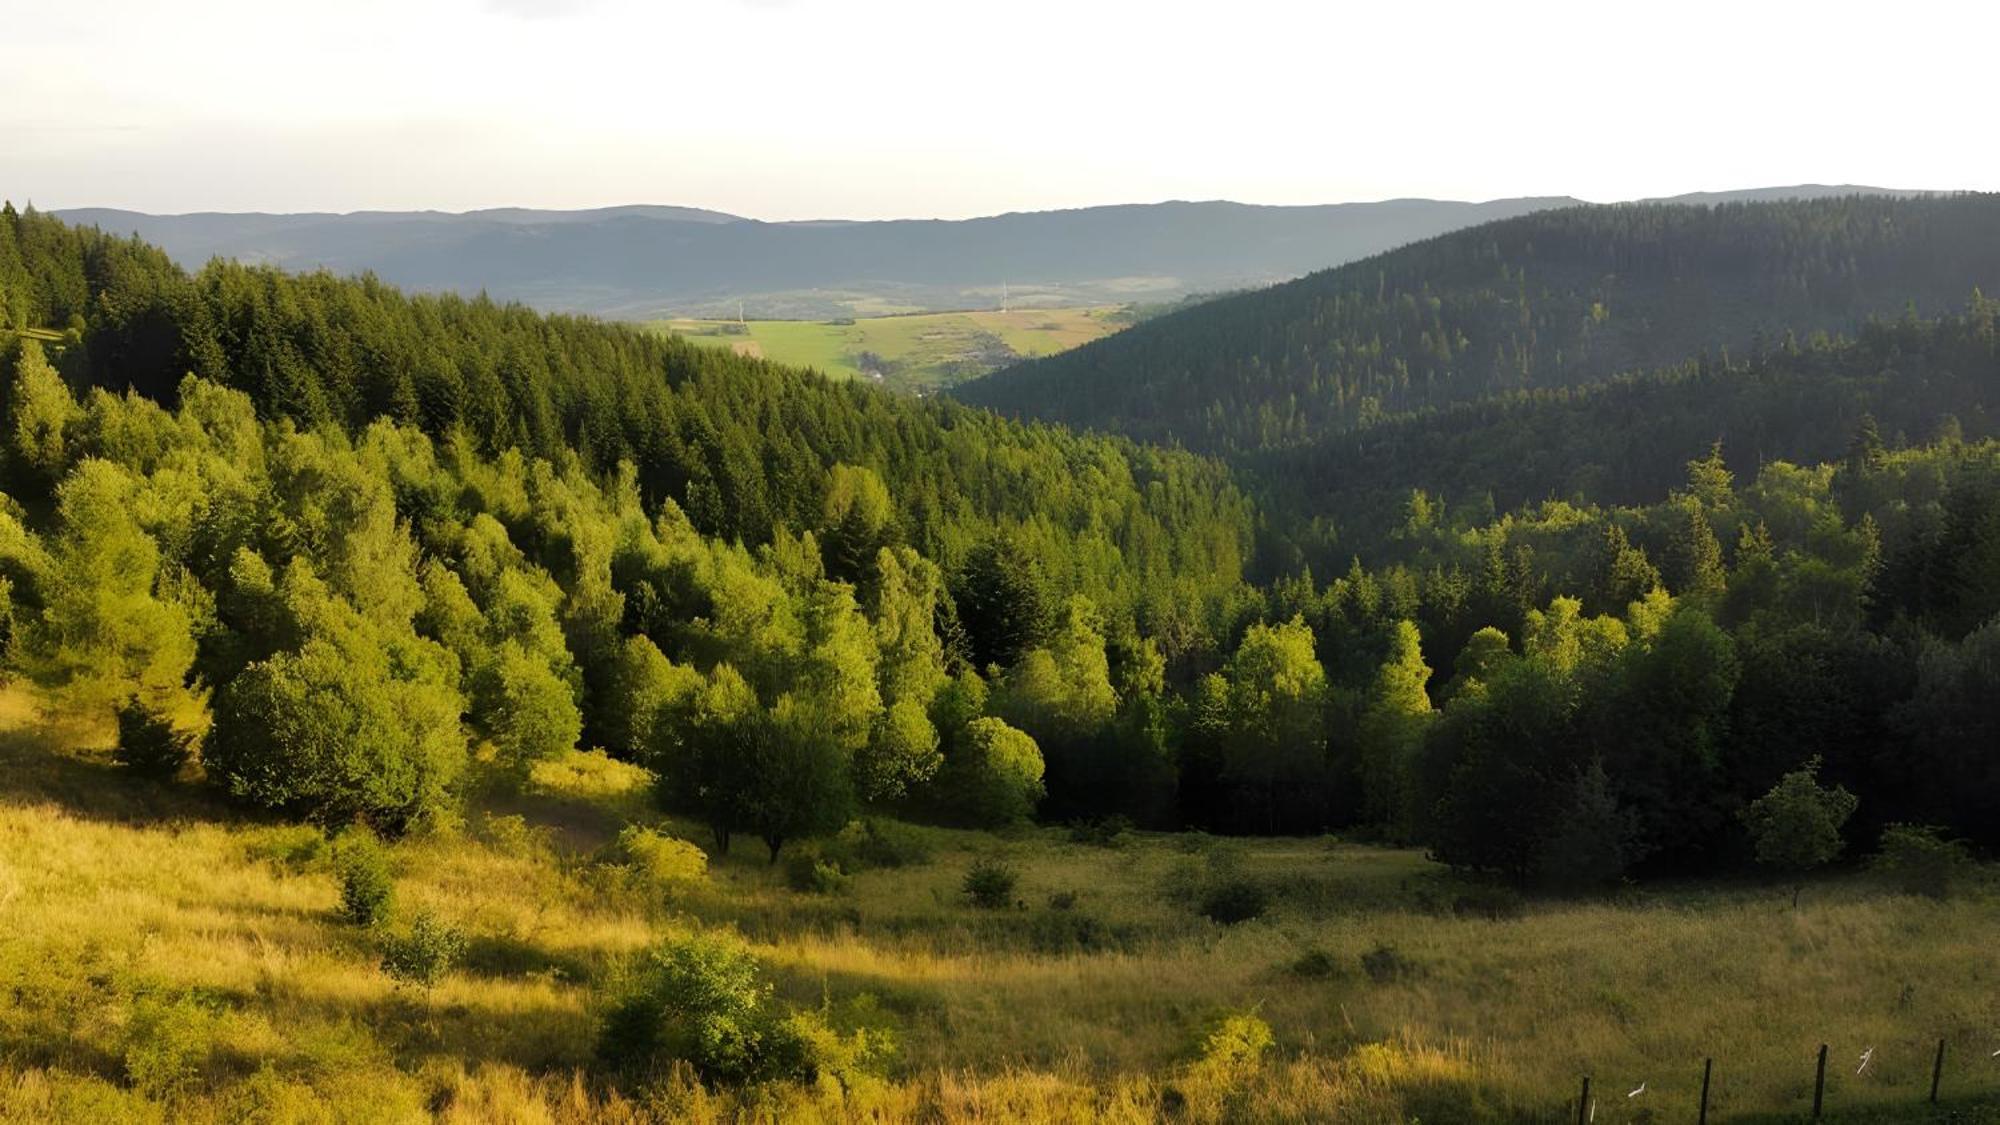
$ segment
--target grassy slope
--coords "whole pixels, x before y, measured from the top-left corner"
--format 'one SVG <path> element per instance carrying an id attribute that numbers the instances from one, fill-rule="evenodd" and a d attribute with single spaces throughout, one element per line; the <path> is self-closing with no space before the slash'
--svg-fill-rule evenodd
<path id="1" fill-rule="evenodd" d="M 171 1105 L 172 1120 L 409 1120 L 432 1113 L 457 1120 L 712 1119 L 742 1107 L 682 1084 L 645 1107 L 579 1076 L 589 1062 L 595 1005 L 633 951 L 688 925 L 737 925 L 796 1004 L 870 991 L 904 1026 L 895 1084 L 851 1098 L 792 1091 L 760 1105 L 787 1120 L 879 1113 L 881 1119 L 1149 1119 L 1178 1097 L 1196 1119 L 1534 1120 L 1557 1114 L 1579 1073 L 1594 1072 L 1608 1112 L 1648 1103 L 1667 1121 L 1691 1106 L 1704 1054 L 1718 1058 L 1717 1116 L 1803 1109 L 1815 1045 L 1833 1043 L 1832 1107 L 1906 1107 L 1922 1093 L 1935 1035 L 1952 1039 L 1948 1090 L 1991 1098 L 2000 1088 L 2000 987 L 2000 915 L 1990 894 L 1940 904 L 1891 896 L 1853 878 L 1816 884 L 1796 912 L 1768 887 L 1650 891 L 1615 904 L 1544 904 L 1498 921 L 1451 907 L 1462 890 L 1416 853 L 1307 840 L 1232 842 L 1149 836 L 1110 850 L 1071 843 L 1054 829 L 1007 837 L 935 830 L 930 863 L 861 873 L 846 896 L 795 895 L 751 848 L 715 863 L 710 885 L 667 903 L 634 891 L 587 857 L 629 817 L 647 815 L 639 772 L 584 753 L 542 769 L 530 794 L 474 812 L 465 833 L 398 844 L 400 910 L 428 905 L 473 935 L 466 964 L 430 995 L 396 987 L 377 970 L 373 940 L 333 919 L 336 888 L 311 830 L 235 817 L 194 791 L 130 783 L 105 763 L 103 725 L 50 722 L 16 690 L 0 695 L 0 996 L 0 1120 L 160 1120 L 165 1110 L 128 1089 L 124 1061 L 134 1014 L 152 997 L 191 994 L 211 1011 L 217 1048 L 199 1085 Z M 1276 1029 L 1278 1049 L 1262 1073 L 1236 1084 L 1187 1073 L 1191 1042 L 1215 1012 L 1253 1007 Z M 1162 891 L 1216 865 L 1236 867 L 1276 889 L 1271 918 L 1224 930 Z M 1022 870 L 1021 910 L 981 912 L 962 904 L 955 888 L 972 858 L 999 852 Z M 1050 943 L 1080 912 L 1099 923 L 1098 950 L 1054 952 Z M 1360 956 L 1384 943 L 1400 952 L 1408 974 L 1378 981 L 1360 970 Z M 1331 975 L 1300 978 L 1286 967 L 1311 948 L 1330 954 Z M 1855 1079 L 1851 1057 L 1874 1045 L 1876 1066 Z M 1063 890 L 1079 899 L 1068 913 L 1044 905 Z M 1644 1080 L 1650 1102 L 1627 1104 L 1622 1093 Z M 1953 1120 L 1994 1120 L 1990 1101 Z"/>
<path id="2" fill-rule="evenodd" d="M 993 369 L 1014 358 L 1045 356 L 1076 347 L 1117 330 L 1121 325 L 1109 319 L 1117 307 L 999 310 L 859 318 L 848 326 L 819 321 L 750 320 L 747 335 L 720 335 L 721 326 L 731 322 L 684 319 L 651 322 L 653 327 L 686 335 L 697 343 L 732 348 L 782 363 L 812 367 L 839 378 L 862 377 L 856 357 L 870 351 L 901 366 L 884 381 L 907 389 L 932 388 L 953 383 Z M 971 364 L 971 369 L 956 369 L 957 364 Z M 1012 357 L 995 350 L 996 342 Z"/>

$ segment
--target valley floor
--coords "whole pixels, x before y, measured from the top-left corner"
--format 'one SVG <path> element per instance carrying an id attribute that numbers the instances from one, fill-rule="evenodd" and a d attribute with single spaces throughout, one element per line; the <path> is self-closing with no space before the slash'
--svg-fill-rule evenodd
<path id="1" fill-rule="evenodd" d="M 469 935 L 463 963 L 432 991 L 397 985 L 380 971 L 377 939 L 336 919 L 337 889 L 317 831 L 234 814 L 191 786 L 165 788 L 124 778 L 108 761 L 109 725 L 49 718 L 28 694 L 9 688 L 0 705 L 0 1121 L 1030 1120 L 1570 1121 L 1578 1076 L 1594 1075 L 1601 1121 L 1692 1120 L 1705 1057 L 1716 1061 L 1713 1120 L 1788 1120 L 1808 1108 L 1817 1045 L 1830 1043 L 1829 1120 L 2000 1121 L 2000 902 L 1989 888 L 1942 902 L 1893 895 L 1858 875 L 1813 883 L 1795 910 L 1782 890 L 1751 884 L 1646 889 L 1606 903 L 1540 902 L 1457 881 L 1417 853 L 1316 839 L 1227 840 L 1139 833 L 1094 846 L 1053 828 L 1004 835 L 920 829 L 926 861 L 860 872 L 836 894 L 800 894 L 754 845 L 712 860 L 708 881 L 668 895 L 597 860 L 625 822 L 654 821 L 641 772 L 590 753 L 542 766 L 525 795 L 479 801 L 461 829 L 396 844 L 398 910 L 429 907 Z M 672 932 L 734 926 L 767 963 L 783 997 L 807 1005 L 871 994 L 897 1027 L 900 1049 L 888 1082 L 872 1087 L 717 1095 L 683 1079 L 646 1092 L 612 1089 L 592 1068 L 596 1021 L 634 955 Z M 1195 1064 L 1202 1030 L 1226 1012 L 1255 1012 L 1276 1034 L 1262 1064 L 1229 1069 Z M 1271 891 L 1265 917 L 1227 927 L 1201 917 L 1187 893 L 1220 872 L 1249 878 Z M 1013 909 L 978 910 L 958 890 L 968 864 L 997 855 L 1021 873 Z M 1946 1114 L 1921 1112 L 1938 1038 L 1947 1040 Z M 161 1059 L 194 1059 L 191 1080 L 160 1083 Z M 668 828 L 706 844 L 693 824 Z"/>

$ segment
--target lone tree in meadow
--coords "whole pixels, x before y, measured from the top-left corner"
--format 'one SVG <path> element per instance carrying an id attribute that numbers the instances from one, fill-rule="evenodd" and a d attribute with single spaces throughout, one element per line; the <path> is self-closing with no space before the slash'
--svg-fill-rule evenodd
<path id="1" fill-rule="evenodd" d="M 1794 875 L 1792 902 L 1796 908 L 1804 872 L 1829 862 L 1841 852 L 1840 828 L 1857 808 L 1858 798 L 1841 787 L 1825 788 L 1816 779 L 1821 759 L 1814 757 L 1803 767 L 1787 774 L 1764 796 L 1747 806 L 1741 815 L 1754 840 L 1758 863 Z"/>

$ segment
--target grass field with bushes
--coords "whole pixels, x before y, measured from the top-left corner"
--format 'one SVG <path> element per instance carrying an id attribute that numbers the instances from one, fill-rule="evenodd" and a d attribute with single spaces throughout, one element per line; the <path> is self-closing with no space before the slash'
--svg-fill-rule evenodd
<path id="1" fill-rule="evenodd" d="M 652 322 L 653 328 L 678 334 L 700 344 L 730 348 L 741 354 L 818 370 L 835 378 L 866 378 L 905 390 L 931 390 L 979 376 L 1019 359 L 1056 354 L 1110 334 L 1125 326 L 1118 305 L 1105 307 L 966 311 L 836 319 L 831 321 L 678 319 Z"/>
<path id="2" fill-rule="evenodd" d="M 1795 910 L 1785 888 L 1757 884 L 1662 887 L 1592 902 L 1540 901 L 1452 878 L 1418 853 L 1323 839 L 1238 840 L 1125 832 L 1117 824 L 985 834 L 871 820 L 767 863 L 756 846 L 707 856 L 699 829 L 655 814 L 643 772 L 590 753 L 542 764 L 522 794 L 474 800 L 463 824 L 379 844 L 392 880 L 379 922 L 358 926 L 343 905 L 354 837 L 244 816 L 213 803 L 196 783 L 141 781 L 110 761 L 111 719 L 69 720 L 17 687 L 0 695 L 0 1118 L 9 1121 L 1179 1120 L 1529 1121 L 1564 1120 L 1580 1074 L 1596 1077 L 1601 1121 L 1691 1119 L 1704 1056 L 1718 1060 L 1713 1120 L 1789 1120 L 1807 1107 L 1816 1045 L 1831 1043 L 1830 1120 L 1994 1121 L 2000 1082 L 2000 902 L 1981 878 L 1941 899 L 1904 894 L 1859 871 L 1811 882 Z M 867 1026 L 873 1065 L 821 1069 L 818 1084 L 705 1085 L 687 1068 L 634 1076 L 605 1063 L 606 1019 L 640 981 L 649 951 L 697 935 L 740 934 L 778 1009 L 834 1029 Z M 1944 1113 L 1921 1113 L 1938 1037 L 1948 1040 Z"/>

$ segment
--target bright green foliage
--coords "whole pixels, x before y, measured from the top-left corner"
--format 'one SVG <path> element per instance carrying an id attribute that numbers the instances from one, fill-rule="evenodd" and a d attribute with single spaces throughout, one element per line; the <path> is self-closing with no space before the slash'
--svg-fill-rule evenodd
<path id="1" fill-rule="evenodd" d="M 1434 712 L 1426 688 L 1432 670 L 1424 663 L 1417 626 L 1406 620 L 1397 622 L 1391 637 L 1390 652 L 1370 688 L 1357 734 L 1363 788 L 1367 796 L 1367 812 L 1373 822 L 1407 837 L 1414 827 L 1408 780 Z"/>
<path id="2" fill-rule="evenodd" d="M 214 1053 L 217 1030 L 216 1014 L 196 997 L 184 995 L 175 998 L 147 997 L 135 1006 L 127 1031 L 123 1061 L 127 1079 L 148 1096 L 169 1102 L 191 1092 L 200 1083 Z"/>
<path id="3" fill-rule="evenodd" d="M 46 360 L 40 344 L 32 340 L 21 341 L 5 403 L 7 459 L 16 473 L 47 488 L 59 480 L 69 465 L 70 453 L 66 430 L 77 421 L 81 413 L 66 385 Z"/>
<path id="4" fill-rule="evenodd" d="M 911 699 L 896 703 L 880 713 L 869 741 L 856 758 L 855 770 L 861 794 L 869 800 L 890 800 L 899 799 L 934 776 L 942 764 L 939 736 L 924 709 Z"/>
<path id="5" fill-rule="evenodd" d="M 672 663 L 649 638 L 642 635 L 626 638 L 620 648 L 612 679 L 606 691 L 609 697 L 604 728 L 610 752 L 629 760 L 641 760 L 655 740 L 655 724 L 666 720 L 703 686 L 701 674 L 686 666 Z"/>
<path id="6" fill-rule="evenodd" d="M 1111 685 L 1104 639 L 1096 612 L 1084 599 L 1075 599 L 1062 611 L 1060 625 L 1051 632 L 1045 645 L 1026 652 L 997 685 L 992 704 L 996 714 L 1030 734 L 1044 747 L 1065 745 L 1091 736 L 1110 720 L 1118 704 Z"/>
<path id="7" fill-rule="evenodd" d="M 1786 774 L 1771 791 L 1745 808 L 1740 815 L 1751 833 L 1759 864 L 1796 876 L 1835 859 L 1842 848 L 1840 829 L 1858 805 L 1858 798 L 1841 787 L 1825 788 L 1817 780 L 1819 764 L 1817 758 L 1802 768 Z M 1797 887 L 1792 898 L 1796 904 Z"/>
<path id="8" fill-rule="evenodd" d="M 384 634 L 329 591 L 301 562 L 288 570 L 277 593 L 296 631 L 308 638 L 297 648 L 278 652 L 245 668 L 217 694 L 215 721 L 202 755 L 209 774 L 236 796 L 267 807 L 294 811 L 326 823 L 342 823 L 361 816 L 392 830 L 446 810 L 450 788 L 465 767 L 466 749 L 459 727 L 460 698 L 450 684 L 443 651 L 411 634 Z"/>
<path id="9" fill-rule="evenodd" d="M 340 913 L 345 920 L 357 926 L 374 926 L 387 920 L 393 904 L 394 882 L 388 851 L 376 836 L 364 826 L 355 826 L 344 830 L 336 841 L 333 852 L 335 872 L 340 881 L 341 898 Z"/>
<path id="10" fill-rule="evenodd" d="M 670 940 L 651 950 L 639 985 L 608 1015 L 599 1045 L 600 1056 L 629 1070 L 642 1073 L 662 1069 L 668 1062 L 685 1061 L 706 1079 L 731 1083 L 750 1082 L 769 1076 L 775 1067 L 769 1006 L 771 991 L 746 943 L 731 934 L 710 931 Z"/>
<path id="11" fill-rule="evenodd" d="M 113 753 L 115 761 L 138 775 L 158 779 L 173 779 L 190 758 L 192 737 L 176 728 L 170 717 L 135 697 L 120 704 L 116 712 L 117 738 Z"/>
<path id="12" fill-rule="evenodd" d="M 47 565 L 37 584 L 43 611 L 25 638 L 38 676 L 90 702 L 107 702 L 137 690 L 159 699 L 179 693 L 196 654 L 190 614 L 163 568 L 159 546 L 138 519 L 150 500 L 144 483 L 122 467 L 91 459 L 79 465 L 57 490 L 58 530 L 49 542 Z"/>
<path id="13" fill-rule="evenodd" d="M 880 695 L 889 705 L 907 700 L 927 709 L 947 678 L 946 655 L 936 625 L 941 603 L 946 597 L 942 575 L 936 566 L 908 548 L 882 549 L 874 560 L 877 579 L 873 618 L 879 656 Z"/>
<path id="14" fill-rule="evenodd" d="M 503 773 L 517 785 L 525 780 L 533 764 L 575 747 L 581 732 L 581 717 L 572 687 L 552 671 L 547 660 L 531 654 L 517 642 L 505 641 L 482 674 L 480 696 L 485 704 L 484 723 L 491 729 Z"/>
<path id="15" fill-rule="evenodd" d="M 1238 1082 L 1260 1067 L 1264 1056 L 1275 1044 L 1275 1037 L 1268 1023 L 1253 1013 L 1233 1013 L 1220 1018 L 1203 1035 L 1198 1046 L 1198 1057 L 1192 1068 L 1196 1074 L 1209 1080 L 1227 1084 Z"/>
<path id="16" fill-rule="evenodd" d="M 871 572 L 879 551 L 885 549 L 895 511 L 888 490 L 879 476 L 868 468 L 836 463 L 828 473 L 819 539 L 828 576 L 837 580 L 860 584 L 872 577 Z"/>
<path id="17" fill-rule="evenodd" d="M 666 805 L 703 817 L 715 834 L 718 847 L 725 855 L 736 832 L 750 832 L 765 841 L 774 863 L 786 840 L 835 832 L 851 818 L 855 801 L 851 754 L 843 747 L 836 729 L 809 699 L 786 695 L 767 709 L 740 675 L 726 665 L 718 667 L 708 686 L 674 722 L 657 725 L 653 765 L 660 778 L 659 796 Z"/>
<path id="18" fill-rule="evenodd" d="M 636 825 L 629 825 L 621 830 L 611 852 L 651 888 L 672 890 L 703 881 L 707 873 L 707 855 L 691 842 Z"/>
<path id="19" fill-rule="evenodd" d="M 1315 656 L 1313 630 L 1297 617 L 1285 624 L 1251 626 L 1222 674 L 1219 722 L 1221 780 L 1234 790 L 1237 822 L 1248 828 L 1266 831 L 1323 821 L 1326 790 L 1326 673 Z"/>
<path id="20" fill-rule="evenodd" d="M 996 718 L 980 718 L 969 722 L 952 744 L 935 785 L 938 801 L 949 816 L 960 823 L 977 826 L 1000 826 L 1028 818 L 1045 795 L 1043 758 L 1033 738 Z"/>
<path id="21" fill-rule="evenodd" d="M 416 913 L 402 932 L 389 935 L 384 939 L 381 969 L 399 984 L 415 985 L 427 991 L 435 987 L 463 955 L 467 943 L 464 934 L 426 909 Z"/>

